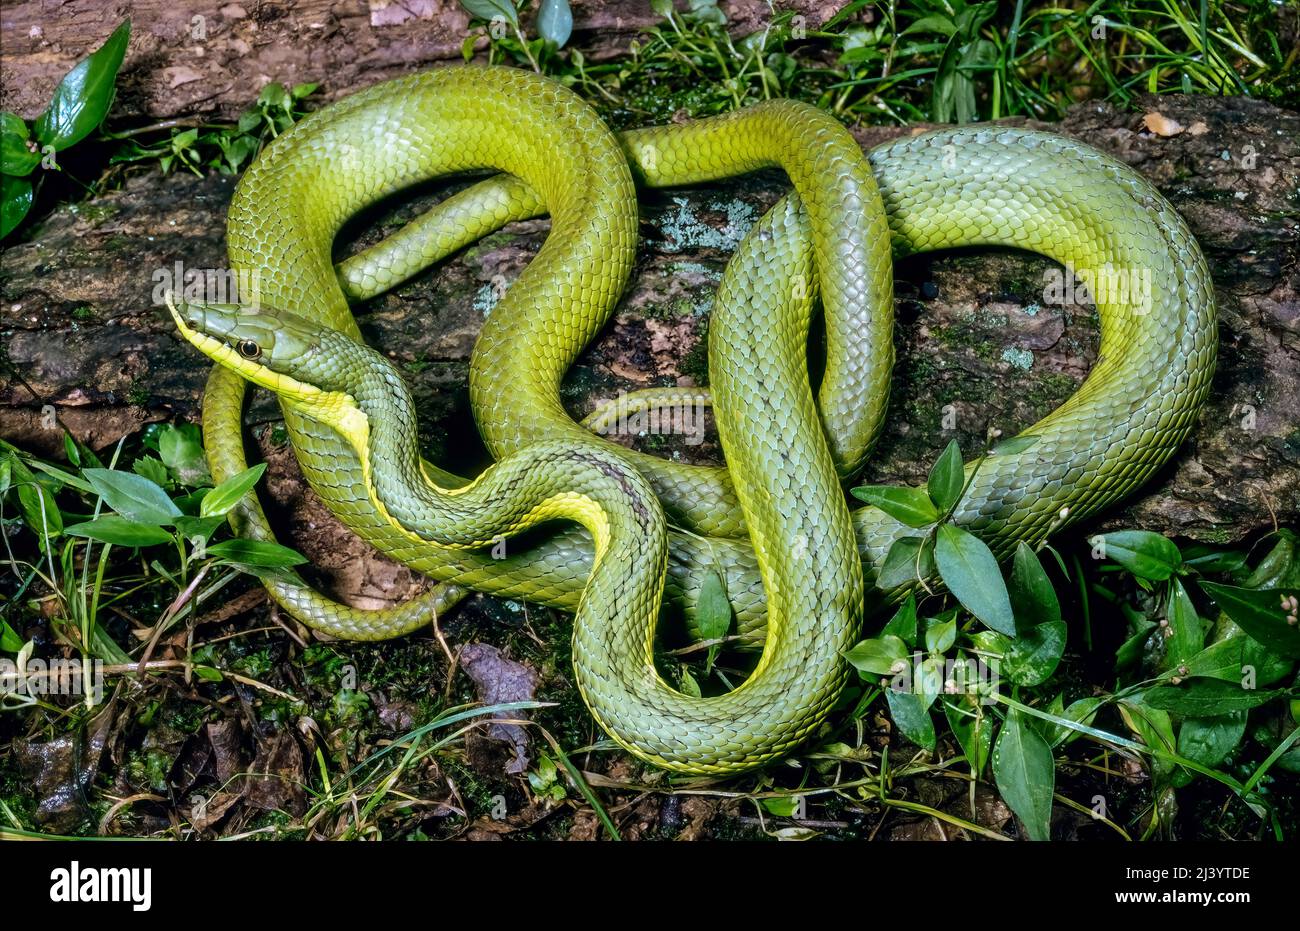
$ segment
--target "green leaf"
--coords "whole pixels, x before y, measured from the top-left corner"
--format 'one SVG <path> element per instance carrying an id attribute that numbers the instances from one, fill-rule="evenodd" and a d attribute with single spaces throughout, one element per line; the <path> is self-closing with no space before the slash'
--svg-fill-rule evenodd
<path id="1" fill-rule="evenodd" d="M 567 0 L 542 0 L 537 15 L 537 29 L 540 36 L 560 48 L 566 44 L 571 35 L 573 24 L 573 16 Z"/>
<path id="2" fill-rule="evenodd" d="M 956 637 L 956 618 L 955 611 L 949 611 L 938 617 L 925 618 L 925 642 L 927 651 L 940 654 L 944 653 L 954 644 Z"/>
<path id="3" fill-rule="evenodd" d="M 934 750 L 937 744 L 937 736 L 932 719 L 921 696 L 910 692 L 897 691 L 887 687 L 885 694 L 891 717 L 899 730 L 908 740 L 927 750 Z"/>
<path id="4" fill-rule="evenodd" d="M 208 517 L 225 515 L 253 488 L 266 470 L 266 463 L 261 463 L 244 470 L 219 484 L 203 498 L 200 507 L 200 517 Z"/>
<path id="5" fill-rule="evenodd" d="M 1060 713 L 1059 717 L 1070 722 L 1087 725 L 1091 724 L 1103 702 L 1101 697 L 1087 697 L 1073 702 Z M 1052 748 L 1071 742 L 1080 736 L 1079 732 L 1064 725 L 1052 722 L 1044 722 L 1050 730 L 1042 734 Z"/>
<path id="6" fill-rule="evenodd" d="M 1247 722 L 1247 714 L 1243 711 L 1216 717 L 1185 719 L 1178 731 L 1177 750 L 1179 755 L 1209 767 L 1218 767 L 1239 744 L 1244 736 Z"/>
<path id="7" fill-rule="evenodd" d="M 1201 652 L 1204 642 L 1201 620 L 1184 586 L 1177 577 L 1170 581 L 1169 591 L 1168 622 L 1173 635 L 1166 639 L 1166 652 L 1162 668 L 1176 667 Z"/>
<path id="8" fill-rule="evenodd" d="M 181 514 L 180 510 L 160 486 L 142 476 L 132 473 L 103 469 L 86 469 L 83 474 L 111 509 L 129 520 L 141 523 L 158 525 L 167 524 Z"/>
<path id="9" fill-rule="evenodd" d="M 15 176 L 26 176 L 40 163 L 41 155 L 39 151 L 34 151 L 28 146 L 29 130 L 25 121 L 16 114 L 7 111 L 0 114 L 0 173 Z"/>
<path id="10" fill-rule="evenodd" d="M 650 5 L 653 12 L 665 19 L 669 18 L 673 10 L 673 0 L 651 0 Z"/>
<path id="11" fill-rule="evenodd" d="M 695 698 L 702 698 L 702 693 L 697 682 L 686 666 L 682 665 L 680 669 L 679 689 L 682 693 Z"/>
<path id="12" fill-rule="evenodd" d="M 201 665 L 196 665 L 192 667 L 195 675 L 202 680 L 210 682 L 218 682 L 223 681 L 224 677 L 220 671 L 212 667 Z"/>
<path id="13" fill-rule="evenodd" d="M 915 595 L 909 594 L 897 611 L 881 632 L 882 637 L 888 635 L 897 637 L 904 641 L 909 648 L 915 646 L 917 635 L 917 618 Z"/>
<path id="14" fill-rule="evenodd" d="M 951 19 L 942 15 L 936 14 L 919 18 L 910 24 L 900 35 L 905 35 L 916 33 L 937 34 L 950 37 L 956 33 L 957 27 Z"/>
<path id="15" fill-rule="evenodd" d="M 955 525 L 945 524 L 938 528 L 935 552 L 935 560 L 940 576 L 951 592 L 968 611 L 993 630 L 1014 637 L 1016 631 L 1008 592 L 997 562 L 990 549 L 974 535 Z"/>
<path id="16" fill-rule="evenodd" d="M 163 488 L 173 480 L 165 465 L 155 456 L 143 456 L 132 462 L 132 471 L 157 484 Z"/>
<path id="17" fill-rule="evenodd" d="M 2 619 L 0 619 L 0 649 L 6 652 L 15 653 L 19 652 L 24 646 L 24 641 L 12 627 Z"/>
<path id="18" fill-rule="evenodd" d="M 8 459 L 13 484 L 14 484 L 25 523 L 39 538 L 47 535 L 52 538 L 62 533 L 63 527 L 62 515 L 54 499 L 55 491 L 42 482 L 14 455 Z"/>
<path id="19" fill-rule="evenodd" d="M 956 737 L 973 772 L 977 776 L 982 772 L 989 759 L 992 741 L 994 719 L 978 701 L 972 701 L 968 698 L 952 698 L 945 697 L 942 701 L 946 718 L 953 733 Z"/>
<path id="20" fill-rule="evenodd" d="M 1058 598 L 1039 557 L 1030 546 L 1021 540 L 1017 547 L 1013 562 L 1008 589 L 1014 616 L 1020 627 L 1061 620 L 1061 612 Z"/>
<path id="21" fill-rule="evenodd" d="M 1186 677 L 1206 677 L 1241 683 L 1246 673 L 1246 666 L 1254 669 L 1256 685 L 1268 685 L 1281 679 L 1293 668 L 1295 661 L 1273 652 L 1255 639 L 1242 632 L 1214 642 L 1182 664 Z"/>
<path id="22" fill-rule="evenodd" d="M 288 110 L 291 105 L 291 99 L 288 92 L 281 82 L 270 82 L 264 86 L 259 94 L 257 104 L 265 110 L 270 109 Z"/>
<path id="23" fill-rule="evenodd" d="M 237 565 L 262 568 L 284 568 L 305 563 L 307 558 L 287 547 L 271 542 L 237 538 L 220 542 L 207 547 L 207 556 L 218 558 Z"/>
<path id="24" fill-rule="evenodd" d="M 205 483 L 210 480 L 199 428 L 192 424 L 177 424 L 167 426 L 158 433 L 158 449 L 161 460 L 171 470 L 176 481 L 191 486 Z"/>
<path id="25" fill-rule="evenodd" d="M 1285 599 L 1300 599 L 1300 590 L 1283 588 L 1263 589 L 1250 589 L 1207 582 L 1202 582 L 1201 587 L 1235 623 L 1251 637 L 1266 647 L 1289 657 L 1300 658 L 1300 625 L 1287 622 L 1287 618 L 1300 616 L 1282 606 Z"/>
<path id="26" fill-rule="evenodd" d="M 153 524 L 137 523 L 114 514 L 107 514 L 95 519 L 68 527 L 66 531 L 69 535 L 84 537 L 111 544 L 136 548 L 164 544 L 172 539 L 168 532 Z"/>
<path id="27" fill-rule="evenodd" d="M 887 635 L 862 641 L 844 653 L 845 659 L 862 673 L 874 676 L 889 676 L 897 673 L 896 664 L 901 662 L 905 666 L 908 653 L 908 646 L 897 636 Z"/>
<path id="28" fill-rule="evenodd" d="M 799 808 L 801 796 L 781 796 L 783 797 L 765 798 L 760 800 L 763 807 L 769 813 L 779 817 L 792 817 Z"/>
<path id="29" fill-rule="evenodd" d="M 199 538 L 206 542 L 211 536 L 225 521 L 224 516 L 220 515 L 202 518 L 185 515 L 175 519 L 174 525 L 178 533 L 191 543 L 195 538 Z"/>
<path id="30" fill-rule="evenodd" d="M 514 27 L 518 25 L 517 12 L 511 0 L 461 0 L 461 5 L 473 16 L 481 20 L 490 22 L 494 17 L 500 16 Z"/>
<path id="31" fill-rule="evenodd" d="M 123 21 L 100 48 L 75 66 L 60 82 L 47 109 L 37 118 L 34 125 L 35 137 L 41 146 L 52 145 L 56 151 L 61 151 L 78 142 L 95 130 L 103 120 L 112 102 L 117 74 L 125 54 L 130 34 L 130 19 Z"/>
<path id="32" fill-rule="evenodd" d="M 300 83 L 292 87 L 290 92 L 291 96 L 294 100 L 299 100 L 308 97 L 318 89 L 319 83 Z"/>
<path id="33" fill-rule="evenodd" d="M 696 622 L 702 639 L 706 641 L 720 639 L 726 636 L 731 627 L 733 612 L 720 572 L 716 570 L 710 570 L 705 575 L 700 587 L 696 610 Z M 709 647 L 705 668 L 711 669 L 720 647 L 716 644 Z"/>
<path id="34" fill-rule="evenodd" d="M 1068 629 L 1065 621 L 1057 620 L 1036 625 L 1024 631 L 1015 639 L 1006 639 L 1002 671 L 1016 684 L 1028 687 L 1041 684 L 1050 678 L 1061 661 L 1068 637 Z"/>
<path id="35" fill-rule="evenodd" d="M 30 180 L 23 177 L 15 177 L 8 174 L 0 174 L 0 239 L 8 236 L 22 221 L 30 210 L 33 200 L 33 188 Z"/>
<path id="36" fill-rule="evenodd" d="M 891 545 L 877 575 L 876 584 L 881 590 L 890 591 L 900 586 L 935 577 L 935 571 L 933 555 L 933 543 L 930 538 L 912 537 L 903 537 L 895 540 Z"/>
<path id="37" fill-rule="evenodd" d="M 911 527 L 920 528 L 936 522 L 942 516 L 931 501 L 927 492 L 922 488 L 872 485 L 852 489 L 852 494 L 859 499 L 880 509 L 893 518 Z"/>
<path id="38" fill-rule="evenodd" d="M 1286 693 L 1279 690 L 1245 689 L 1239 683 L 1226 682 L 1218 679 L 1198 678 L 1179 686 L 1157 686 L 1146 691 L 1143 703 L 1153 708 L 1190 717 L 1213 717 L 1258 707 Z"/>
<path id="39" fill-rule="evenodd" d="M 958 501 L 965 483 L 964 466 L 960 449 L 956 440 L 951 440 L 930 471 L 927 482 L 927 488 L 929 496 L 937 510 L 942 513 L 946 513 L 952 509 Z"/>
<path id="40" fill-rule="evenodd" d="M 1118 563 L 1137 577 L 1151 581 L 1163 581 L 1173 575 L 1182 565 L 1182 558 L 1177 547 L 1172 541 L 1160 534 L 1148 531 L 1131 530 L 1109 533 L 1101 536 L 1104 546 L 1104 556 Z"/>
<path id="41" fill-rule="evenodd" d="M 1024 722 L 1018 712 L 1012 710 L 1004 723 L 993 751 L 993 771 L 995 782 L 1003 799 L 1020 819 L 1031 840 L 1049 840 L 1050 826 L 1055 773 L 1051 750 L 1041 736 Z"/>

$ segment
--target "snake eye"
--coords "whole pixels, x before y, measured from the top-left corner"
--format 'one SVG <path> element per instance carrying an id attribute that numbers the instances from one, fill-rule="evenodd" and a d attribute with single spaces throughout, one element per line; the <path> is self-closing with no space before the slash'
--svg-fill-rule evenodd
<path id="1" fill-rule="evenodd" d="M 261 347 L 254 341 L 249 339 L 239 340 L 237 347 L 237 351 L 243 358 L 251 360 L 256 359 L 261 355 Z"/>

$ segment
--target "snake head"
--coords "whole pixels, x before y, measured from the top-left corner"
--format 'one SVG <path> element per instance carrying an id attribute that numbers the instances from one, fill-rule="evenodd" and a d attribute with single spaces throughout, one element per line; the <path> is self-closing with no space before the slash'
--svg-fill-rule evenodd
<path id="1" fill-rule="evenodd" d="M 179 302 L 169 293 L 166 302 L 182 335 L 197 348 L 216 362 L 291 402 L 309 402 L 324 393 L 352 391 L 347 375 L 353 368 L 345 363 L 349 357 L 366 350 L 345 335 L 289 312 L 264 307 L 255 311 L 237 304 Z"/>

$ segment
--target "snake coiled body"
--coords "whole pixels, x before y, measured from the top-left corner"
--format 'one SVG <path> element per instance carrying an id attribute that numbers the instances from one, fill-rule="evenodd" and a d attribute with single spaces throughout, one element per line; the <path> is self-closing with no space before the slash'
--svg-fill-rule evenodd
<path id="1" fill-rule="evenodd" d="M 486 321 L 470 367 L 476 421 L 498 463 L 471 486 L 418 458 L 401 389 L 338 391 L 361 412 L 366 428 L 281 392 L 290 437 L 306 478 L 332 512 L 379 550 L 455 588 L 437 587 L 426 597 L 386 611 L 365 612 L 334 604 L 306 587 L 273 580 L 272 594 L 306 623 L 339 636 L 375 639 L 413 631 L 466 587 L 577 611 L 573 648 L 577 682 L 598 722 L 621 744 L 658 765 L 691 772 L 723 772 L 757 765 L 789 750 L 816 728 L 837 697 L 846 672 L 840 653 L 859 635 L 865 593 L 894 541 L 922 534 L 869 507 L 850 513 L 840 484 L 861 466 L 884 419 L 893 356 L 891 255 L 971 245 L 1014 246 L 1046 254 L 1091 286 L 1138 277 L 1144 289 L 1093 287 L 1102 325 L 1099 361 L 1074 397 L 1029 430 L 1031 445 L 982 463 L 952 518 L 1006 556 L 1020 539 L 1037 544 L 1050 530 L 1096 513 L 1148 478 L 1186 438 L 1208 389 L 1216 348 L 1213 293 L 1203 258 L 1184 222 L 1148 182 L 1095 150 L 1050 134 L 986 126 L 900 139 L 865 156 L 833 118 L 800 104 L 780 100 L 693 124 L 612 134 L 579 98 L 546 79 L 510 69 L 447 68 L 372 87 L 305 119 L 263 153 L 242 179 L 229 215 L 230 262 L 255 284 L 245 298 L 352 342 L 361 339 L 347 301 L 376 294 L 511 220 L 549 213 L 552 230 L 538 256 L 511 285 Z M 727 470 L 660 461 L 603 440 L 571 421 L 559 400 L 560 379 L 611 313 L 634 263 L 637 215 L 634 186 L 696 183 L 768 166 L 783 167 L 795 188 L 746 237 L 725 272 L 711 321 L 709 355 L 712 397 Z M 666 559 L 668 596 L 690 609 L 705 573 L 721 571 L 742 632 L 765 635 L 762 655 L 749 680 L 729 694 L 699 700 L 674 691 L 655 672 L 652 643 Z M 349 216 L 388 195 L 435 175 L 487 169 L 503 172 L 456 195 L 374 248 L 334 266 L 332 239 Z M 221 353 L 205 396 L 204 423 L 213 475 L 219 481 L 245 467 L 240 428 L 244 376 L 278 390 L 278 382 Z M 576 520 L 586 528 L 561 531 L 541 546 L 497 560 L 472 546 L 552 516 Z M 826 319 L 826 369 L 814 398 L 803 352 L 817 299 Z M 252 496 L 236 513 L 237 530 L 269 538 L 266 519 Z M 361 381 L 384 360 L 341 351 Z"/>

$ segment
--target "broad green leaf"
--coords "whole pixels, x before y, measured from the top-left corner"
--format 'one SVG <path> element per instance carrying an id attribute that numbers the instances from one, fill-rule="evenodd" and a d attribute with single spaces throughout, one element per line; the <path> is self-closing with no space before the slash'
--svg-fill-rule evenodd
<path id="1" fill-rule="evenodd" d="M 1215 642 L 1182 664 L 1180 674 L 1189 677 L 1205 677 L 1240 683 L 1250 667 L 1254 672 L 1256 686 L 1269 685 L 1279 680 L 1293 668 L 1295 661 L 1274 652 L 1242 631 Z"/>
<path id="2" fill-rule="evenodd" d="M 537 15 L 537 29 L 540 36 L 560 48 L 566 44 L 571 34 L 573 25 L 573 16 L 567 0 L 542 0 Z"/>
<path id="3" fill-rule="evenodd" d="M 1243 584 L 1245 588 L 1253 589 L 1300 588 L 1300 539 L 1295 532 L 1284 527 L 1274 532 L 1275 544 L 1258 564 Z"/>
<path id="4" fill-rule="evenodd" d="M 669 18 L 673 11 L 673 0 L 651 0 L 650 4 L 652 11 L 662 18 Z"/>
<path id="5" fill-rule="evenodd" d="M 115 514 L 107 514 L 86 522 L 70 526 L 65 530 L 69 535 L 84 537 L 111 544 L 136 548 L 163 544 L 171 541 L 171 535 L 156 525 L 133 522 Z"/>
<path id="6" fill-rule="evenodd" d="M 1058 620 L 1036 625 L 1025 630 L 1016 639 L 1005 639 L 1006 648 L 1001 669 L 1016 685 L 1029 687 L 1041 684 L 1051 677 L 1060 663 L 1068 637 L 1068 628 L 1064 621 Z"/>
<path id="7" fill-rule="evenodd" d="M 944 692 L 946 664 L 945 657 L 940 654 L 931 654 L 924 659 L 915 671 L 918 678 L 913 684 L 913 692 L 921 698 L 923 708 L 928 711 L 940 694 Z"/>
<path id="8" fill-rule="evenodd" d="M 1172 635 L 1166 639 L 1166 653 L 1162 668 L 1176 667 L 1201 652 L 1204 640 L 1201 620 L 1182 582 L 1177 578 L 1172 578 L 1169 588 L 1168 621 Z"/>
<path id="9" fill-rule="evenodd" d="M 490 21 L 495 17 L 500 16 L 507 22 L 514 26 L 518 25 L 517 11 L 511 0 L 461 0 L 461 4 L 472 16 L 485 21 Z"/>
<path id="10" fill-rule="evenodd" d="M 1218 767 L 1239 744 L 1244 736 L 1247 722 L 1247 712 L 1241 711 L 1217 717 L 1185 719 L 1178 730 L 1177 751 L 1179 755 L 1209 767 Z"/>
<path id="11" fill-rule="evenodd" d="M 201 665 L 196 665 L 192 667 L 195 675 L 202 680 L 210 682 L 218 682 L 223 681 L 224 677 L 220 671 L 212 667 Z"/>
<path id="12" fill-rule="evenodd" d="M 1239 684 L 1216 679 L 1198 678 L 1178 686 L 1157 686 L 1145 691 L 1143 702 L 1150 707 L 1189 717 L 1213 717 L 1258 707 L 1285 693 L 1279 690 L 1245 689 Z"/>
<path id="13" fill-rule="evenodd" d="M 733 612 L 721 575 L 717 570 L 710 570 L 705 575 L 700 588 L 696 610 L 696 622 L 701 639 L 707 641 L 720 639 L 726 636 L 731 627 Z M 709 646 L 706 665 L 710 670 L 719 650 L 718 645 Z"/>
<path id="14" fill-rule="evenodd" d="M 130 34 L 130 19 L 121 24 L 98 50 L 77 64 L 60 82 L 48 107 L 36 120 L 33 127 L 36 139 L 41 146 L 52 145 L 56 151 L 61 151 L 78 142 L 95 130 L 103 120 L 112 102 L 117 74 L 125 54 Z"/>
<path id="15" fill-rule="evenodd" d="M 1037 554 L 1022 540 L 1017 547 L 1013 562 L 1008 588 L 1010 600 L 1018 627 L 1027 627 L 1043 623 L 1061 620 L 1061 612 L 1058 598 Z"/>
<path id="16" fill-rule="evenodd" d="M 955 525 L 945 524 L 938 528 L 935 552 L 935 560 L 940 576 L 951 592 L 967 610 L 989 627 L 1014 638 L 1016 631 L 1009 596 L 996 559 L 986 545 L 974 535 Z"/>
<path id="17" fill-rule="evenodd" d="M 41 155 L 39 151 L 34 151 L 28 146 L 29 130 L 25 121 L 15 113 L 3 112 L 0 116 L 0 173 L 15 176 L 26 176 L 40 163 Z"/>
<path id="18" fill-rule="evenodd" d="M 765 798 L 760 800 L 763 807 L 769 813 L 779 817 L 792 817 L 799 810 L 801 798 L 800 796 L 781 796 L 783 797 Z"/>
<path id="19" fill-rule="evenodd" d="M 12 653 L 17 653 L 24 647 L 24 641 L 12 627 L 2 619 L 0 619 L 0 651 Z"/>
<path id="20" fill-rule="evenodd" d="M 155 456 L 143 456 L 132 462 L 132 471 L 163 487 L 172 482 L 172 478 L 165 465 Z"/>
<path id="21" fill-rule="evenodd" d="M 292 87 L 290 91 L 291 97 L 295 100 L 299 100 L 311 95 L 318 89 L 319 83 L 314 82 L 310 83 L 301 83 Z"/>
<path id="22" fill-rule="evenodd" d="M 258 105 L 266 109 L 288 110 L 292 103 L 291 97 L 281 82 L 270 82 L 263 87 L 259 94 Z"/>
<path id="23" fill-rule="evenodd" d="M 1176 740 L 1169 712 L 1146 704 L 1146 693 L 1118 703 L 1117 707 L 1124 721 L 1147 746 L 1159 752 L 1153 753 L 1149 763 L 1154 777 L 1160 782 L 1175 772 L 1175 765 L 1167 756 L 1176 752 Z"/>
<path id="24" fill-rule="evenodd" d="M 290 548 L 270 542 L 237 538 L 220 542 L 207 547 L 207 555 L 214 558 L 219 558 L 238 565 L 265 568 L 283 568 L 301 564 L 307 561 L 305 557 Z"/>
<path id="25" fill-rule="evenodd" d="M 252 489 L 267 469 L 264 462 L 246 469 L 216 486 L 213 490 L 203 497 L 200 506 L 200 517 L 208 517 L 225 515 Z"/>
<path id="26" fill-rule="evenodd" d="M 1090 725 L 1103 702 L 1101 697 L 1087 697 L 1073 702 L 1060 713 L 1059 717 L 1069 722 Z M 1063 724 L 1044 722 L 1048 729 L 1043 735 L 1051 747 L 1056 747 L 1070 742 L 1080 736 L 1079 732 L 1068 727 Z"/>
<path id="27" fill-rule="evenodd" d="M 0 240 L 17 228 L 30 210 L 33 200 L 33 189 L 30 179 L 23 177 L 16 177 L 6 174 L 0 174 Z"/>
<path id="28" fill-rule="evenodd" d="M 917 622 L 916 603 L 914 595 L 909 594 L 897 611 L 881 632 L 882 636 L 890 635 L 900 638 L 910 648 L 915 646 L 917 637 Z"/>
<path id="29" fill-rule="evenodd" d="M 951 440 L 930 471 L 927 482 L 928 494 L 937 510 L 942 513 L 946 513 L 954 507 L 960 496 L 965 483 L 964 466 L 960 449 L 956 440 Z"/>
<path id="30" fill-rule="evenodd" d="M 928 652 L 943 654 L 954 644 L 956 637 L 956 618 L 955 611 L 949 611 L 937 617 L 925 618 L 925 644 Z"/>
<path id="31" fill-rule="evenodd" d="M 10 456 L 8 460 L 12 483 L 15 487 L 24 522 L 40 539 L 47 535 L 52 538 L 62 533 L 63 527 L 62 515 L 54 499 L 55 490 L 39 480 L 24 463 L 15 456 Z"/>
<path id="32" fill-rule="evenodd" d="M 911 527 L 920 528 L 936 522 L 942 516 L 935 507 L 926 491 L 920 488 L 879 485 L 870 485 L 852 489 L 852 494 L 859 499 L 880 509 L 893 518 Z"/>
<path id="33" fill-rule="evenodd" d="M 1055 772 L 1051 750 L 1041 736 L 1025 723 L 1018 712 L 1012 711 L 1006 718 L 994 747 L 992 758 L 994 779 L 1002 798 L 1021 820 L 1031 840 L 1049 840 Z"/>
<path id="34" fill-rule="evenodd" d="M 1300 589 L 1291 588 L 1253 589 L 1203 582 L 1201 587 L 1235 623 L 1251 637 L 1270 649 L 1291 657 L 1300 657 L 1300 625 L 1288 622 L 1287 617 L 1300 617 L 1295 610 L 1288 610 L 1283 603 L 1289 599 L 1300 599 Z"/>
<path id="35" fill-rule="evenodd" d="M 137 474 L 105 469 L 86 469 L 83 474 L 111 509 L 129 520 L 140 523 L 160 525 L 169 523 L 182 512 L 161 487 L 144 477 Z"/>
<path id="36" fill-rule="evenodd" d="M 1177 547 L 1172 541 L 1160 534 L 1149 531 L 1132 530 L 1114 532 L 1102 535 L 1105 557 L 1115 561 L 1134 575 L 1150 581 L 1163 581 L 1173 575 L 1182 566 L 1182 558 Z"/>
<path id="37" fill-rule="evenodd" d="M 994 718 L 988 712 L 987 707 L 968 697 L 952 698 L 944 697 L 942 702 L 949 725 L 974 773 L 978 776 L 983 770 L 988 761 L 992 745 Z"/>
<path id="38" fill-rule="evenodd" d="M 892 718 L 899 731 L 910 741 L 927 750 L 934 750 L 937 744 L 937 736 L 932 719 L 921 696 L 910 692 L 901 692 L 887 687 L 885 694 Z"/>
<path id="39" fill-rule="evenodd" d="M 175 479 L 183 484 L 192 486 L 207 483 L 211 478 L 206 464 L 199 427 L 192 424 L 177 424 L 167 426 L 158 433 L 158 449 L 161 460 L 172 472 Z"/>
<path id="40" fill-rule="evenodd" d="M 936 14 L 919 18 L 904 29 L 901 35 L 916 33 L 937 34 L 950 37 L 956 33 L 957 28 L 952 19 L 946 16 Z"/>
<path id="41" fill-rule="evenodd" d="M 196 537 L 206 542 L 211 536 L 225 521 L 225 516 L 219 515 L 203 518 L 184 515 L 175 519 L 174 525 L 178 533 L 187 540 L 193 542 Z"/>
<path id="42" fill-rule="evenodd" d="M 897 673 L 897 664 L 901 663 L 906 666 L 909 647 L 897 636 L 887 635 L 862 641 L 844 653 L 846 660 L 861 672 L 873 676 L 890 676 Z"/>
<path id="43" fill-rule="evenodd" d="M 930 538 L 912 537 L 903 537 L 895 540 L 891 545 L 877 575 L 876 584 L 880 590 L 890 591 L 903 585 L 933 578 L 936 573 L 933 556 L 933 543 Z"/>
<path id="44" fill-rule="evenodd" d="M 695 698 L 702 698 L 702 693 L 696 680 L 687 667 L 683 664 L 680 669 L 679 689 L 682 693 Z"/>

